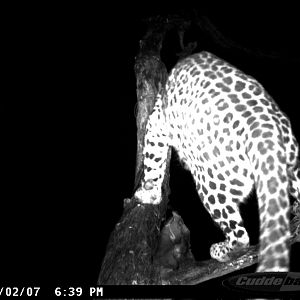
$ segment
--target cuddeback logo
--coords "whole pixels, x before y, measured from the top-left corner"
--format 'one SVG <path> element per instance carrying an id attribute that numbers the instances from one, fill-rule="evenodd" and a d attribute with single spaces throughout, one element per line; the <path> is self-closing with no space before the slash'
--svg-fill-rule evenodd
<path id="1" fill-rule="evenodd" d="M 265 272 L 263 273 L 259 273 L 243 274 L 231 277 L 223 281 L 223 285 L 228 288 L 235 290 L 244 291 L 258 292 L 269 293 L 299 293 L 300 297 L 300 273 L 292 272 Z"/>

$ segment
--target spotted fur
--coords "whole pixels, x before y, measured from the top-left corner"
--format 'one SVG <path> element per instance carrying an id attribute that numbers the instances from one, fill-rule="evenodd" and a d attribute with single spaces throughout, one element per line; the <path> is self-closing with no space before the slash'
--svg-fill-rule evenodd
<path id="1" fill-rule="evenodd" d="M 202 52 L 184 59 L 173 68 L 164 89 L 158 94 L 156 103 L 147 125 L 144 150 L 144 173 L 141 186 L 134 195 L 143 203 L 159 204 L 161 200 L 161 187 L 166 165 L 166 158 L 169 147 L 175 148 L 184 164 L 192 173 L 200 199 L 215 222 L 220 226 L 226 238 L 224 242 L 213 244 L 210 250 L 211 256 L 220 261 L 230 260 L 229 254 L 249 246 L 249 239 L 239 212 L 239 206 L 255 187 L 258 200 L 260 223 L 260 255 L 258 271 L 287 271 L 289 264 L 289 252 L 288 241 L 290 236 L 289 223 L 289 193 L 300 201 L 299 169 L 297 164 L 298 146 L 295 138 L 292 133 L 290 121 L 280 110 L 274 101 L 261 85 L 254 78 L 245 74 L 228 63 L 207 52 Z"/>

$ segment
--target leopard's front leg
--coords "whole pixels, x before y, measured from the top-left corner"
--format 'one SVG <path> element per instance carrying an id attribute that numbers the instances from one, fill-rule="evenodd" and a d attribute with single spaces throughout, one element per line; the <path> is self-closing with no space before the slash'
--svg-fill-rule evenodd
<path id="1" fill-rule="evenodd" d="M 161 200 L 161 188 L 165 173 L 167 157 L 169 146 L 169 137 L 167 128 L 162 110 L 160 96 L 158 96 L 154 109 L 148 120 L 146 128 L 146 132 L 144 140 L 143 159 L 143 177 L 141 183 L 141 185 L 135 193 L 135 197 L 142 203 L 160 204 Z"/>

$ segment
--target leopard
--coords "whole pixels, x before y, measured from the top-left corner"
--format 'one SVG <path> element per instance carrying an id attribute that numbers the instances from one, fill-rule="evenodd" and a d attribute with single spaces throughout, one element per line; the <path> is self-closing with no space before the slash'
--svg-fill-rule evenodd
<path id="1" fill-rule="evenodd" d="M 203 51 L 191 55 L 179 61 L 170 72 L 165 85 L 158 91 L 155 104 L 147 122 L 144 139 L 143 158 L 143 169 L 140 183 L 133 195 L 140 203 L 158 205 L 162 200 L 162 185 L 166 169 L 169 148 L 174 149 L 183 165 L 192 175 L 199 198 L 215 223 L 222 231 L 225 237 L 224 241 L 212 244 L 210 248 L 210 256 L 220 262 L 228 262 L 233 254 L 249 247 L 249 236 L 244 226 L 240 211 L 240 204 L 245 203 L 252 191 L 256 192 L 259 220 L 259 248 L 257 272 L 285 272 L 289 270 L 290 256 L 290 195 L 300 203 L 299 146 L 293 133 L 290 120 L 266 90 L 257 80 L 226 61 L 207 51 Z"/>

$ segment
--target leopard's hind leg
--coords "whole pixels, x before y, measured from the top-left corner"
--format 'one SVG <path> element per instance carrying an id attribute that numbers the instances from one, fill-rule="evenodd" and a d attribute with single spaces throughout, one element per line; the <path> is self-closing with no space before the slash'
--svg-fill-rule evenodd
<path id="1" fill-rule="evenodd" d="M 249 244 L 249 236 L 243 224 L 243 221 L 239 210 L 239 206 L 250 193 L 253 186 L 253 181 L 251 172 L 245 172 L 244 168 L 239 168 L 236 166 L 245 164 L 245 163 L 237 160 L 235 165 L 221 164 L 215 175 L 212 174 L 212 170 L 213 166 L 206 165 L 201 174 L 198 168 L 198 176 L 194 176 L 198 193 L 201 200 L 214 221 L 221 229 L 225 236 L 225 241 L 213 244 L 210 249 L 210 253 L 211 257 L 221 262 L 229 261 L 235 253 L 240 253 L 240 250 L 248 248 Z"/>

